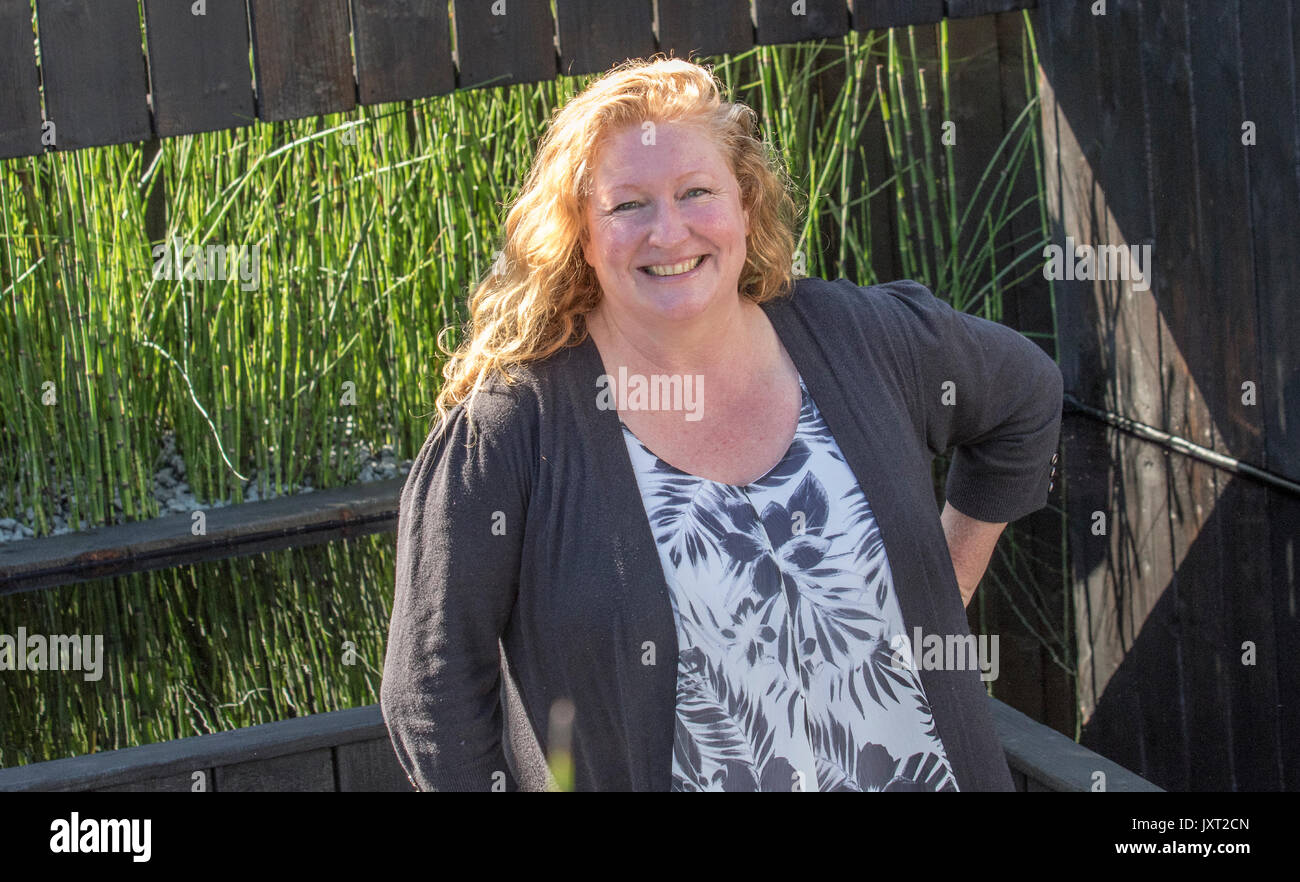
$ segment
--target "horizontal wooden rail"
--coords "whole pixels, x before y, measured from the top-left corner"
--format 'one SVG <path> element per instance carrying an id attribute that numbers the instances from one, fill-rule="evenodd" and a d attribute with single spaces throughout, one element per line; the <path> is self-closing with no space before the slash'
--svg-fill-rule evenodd
<path id="1" fill-rule="evenodd" d="M 424 98 L 461 89 L 529 82 L 604 70 L 624 60 L 661 51 L 682 57 L 740 52 L 753 46 L 842 37 L 848 33 L 1033 8 L 1037 0 L 806 0 L 799 15 L 790 0 L 571 0 L 557 0 L 554 18 L 548 4 L 531 0 L 503 5 L 477 0 L 239 0 L 208 0 L 203 15 L 195 15 L 193 4 L 174 0 L 35 0 L 35 24 L 31 0 L 0 1 L 0 158 L 160 138 L 351 110 L 358 105 Z"/>
<path id="2" fill-rule="evenodd" d="M 1163 792 L 1160 788 L 1131 771 L 1101 756 L 1051 728 L 1036 721 L 1001 701 L 990 699 L 990 706 L 997 731 L 1018 789 L 1030 792 L 1041 791 L 1078 792 L 1101 790 L 1108 792 Z"/>
<path id="3" fill-rule="evenodd" d="M 0 791 L 192 790 L 200 780 L 207 790 L 369 790 L 409 792 L 413 789 L 394 755 L 378 704 L 234 730 L 0 770 Z M 995 699 L 990 699 L 991 710 L 1018 790 L 1023 792 L 1092 791 L 1099 771 L 1105 774 L 1104 789 L 1111 792 L 1160 791 L 1156 786 Z"/>
<path id="4" fill-rule="evenodd" d="M 377 704 L 222 732 L 10 768 L 0 770 L 0 791 L 190 791 L 196 789 L 223 791 L 279 790 L 334 791 L 364 790 L 409 791 L 413 789 L 399 765 Z"/>
<path id="5" fill-rule="evenodd" d="M 194 535 L 196 524 L 189 513 L 43 538 L 0 543 L 0 595 L 96 579 L 356 537 L 395 529 L 400 491 L 404 477 L 204 510 L 206 533 Z"/>

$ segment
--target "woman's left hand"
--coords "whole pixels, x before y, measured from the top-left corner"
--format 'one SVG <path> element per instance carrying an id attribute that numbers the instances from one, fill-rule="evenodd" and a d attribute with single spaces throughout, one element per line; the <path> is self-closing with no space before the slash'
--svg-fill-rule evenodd
<path id="1" fill-rule="evenodd" d="M 961 513 L 946 501 L 941 516 L 941 521 L 949 549 L 958 585 L 964 606 L 968 606 L 985 571 L 1000 535 L 1007 524 L 981 521 Z"/>

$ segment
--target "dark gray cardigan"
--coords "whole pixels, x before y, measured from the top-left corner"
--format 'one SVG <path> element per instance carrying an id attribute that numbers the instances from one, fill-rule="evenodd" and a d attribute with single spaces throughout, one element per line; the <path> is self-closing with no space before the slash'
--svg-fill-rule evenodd
<path id="1" fill-rule="evenodd" d="M 573 701 L 572 757 L 577 790 L 669 790 L 671 776 L 677 668 L 676 630 L 665 578 L 615 411 L 597 409 L 597 378 L 605 369 L 589 336 L 583 342 L 517 371 L 515 385 L 494 384 L 475 403 L 472 428 L 462 405 L 429 435 L 412 468 L 402 494 L 397 538 L 396 589 L 380 702 L 397 755 L 413 782 L 423 790 L 544 789 L 549 711 L 559 698 Z M 1062 377 L 1056 364 L 1032 341 L 1004 326 L 956 311 L 910 280 L 872 287 L 809 278 L 799 280 L 791 295 L 762 304 L 872 506 L 888 556 L 908 634 L 970 634 L 934 496 L 930 465 L 934 455 L 954 448 L 945 496 L 960 512 L 987 522 L 1010 522 L 1045 505 L 1061 419 Z M 978 670 L 920 672 L 942 742 L 961 791 L 1013 789 Z"/>

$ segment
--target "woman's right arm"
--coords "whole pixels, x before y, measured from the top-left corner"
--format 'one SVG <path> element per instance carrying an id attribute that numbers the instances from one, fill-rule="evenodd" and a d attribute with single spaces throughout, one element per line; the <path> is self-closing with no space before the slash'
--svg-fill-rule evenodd
<path id="1" fill-rule="evenodd" d="M 474 410 L 474 442 L 467 447 L 471 424 L 460 406 L 428 438 L 414 462 L 401 495 L 397 533 L 396 587 L 381 690 L 381 709 L 399 761 L 414 784 L 423 791 L 516 789 L 517 785 L 506 764 L 502 741 L 499 640 L 511 613 L 517 589 L 523 527 L 530 485 L 527 447 L 510 393 L 483 391 Z"/>

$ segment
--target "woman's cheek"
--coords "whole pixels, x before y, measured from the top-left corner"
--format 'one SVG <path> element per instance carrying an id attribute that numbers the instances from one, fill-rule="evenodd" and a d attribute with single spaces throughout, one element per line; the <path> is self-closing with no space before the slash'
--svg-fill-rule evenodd
<path id="1" fill-rule="evenodd" d="M 705 207 L 698 219 L 698 228 L 708 230 L 711 238 L 724 242 L 733 242 L 738 239 L 743 242 L 744 236 L 743 215 L 734 214 L 726 204 L 716 203 Z"/>
<path id="2" fill-rule="evenodd" d="M 627 221 L 621 221 L 611 225 L 605 244 L 607 256 L 615 258 L 625 255 L 635 247 L 636 243 L 643 234 L 642 225 Z"/>

